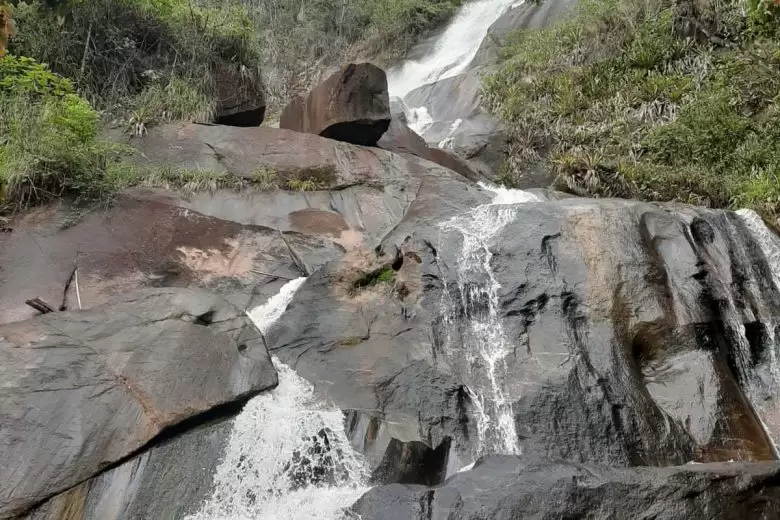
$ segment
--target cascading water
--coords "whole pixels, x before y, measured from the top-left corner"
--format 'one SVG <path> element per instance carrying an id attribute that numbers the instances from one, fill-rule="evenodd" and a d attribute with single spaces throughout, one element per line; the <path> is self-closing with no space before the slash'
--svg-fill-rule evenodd
<path id="1" fill-rule="evenodd" d="M 403 97 L 414 89 L 426 84 L 457 75 L 466 69 L 476 54 L 491 25 L 509 8 L 520 2 L 516 0 L 477 0 L 465 3 L 438 39 L 432 52 L 417 61 L 407 61 L 400 66 L 389 71 L 388 78 L 390 96 Z"/>
<path id="2" fill-rule="evenodd" d="M 757 390 L 763 391 L 765 395 L 777 395 L 780 391 L 780 364 L 777 351 L 773 346 L 767 349 L 768 354 L 769 376 L 762 381 L 757 380 L 755 374 L 746 371 L 743 375 L 749 382 L 748 393 L 761 420 L 768 437 L 774 442 L 775 456 L 780 458 L 780 438 L 772 434 L 780 429 L 780 422 L 776 419 L 779 411 L 773 400 L 762 398 Z M 753 237 L 760 246 L 770 268 L 774 284 L 780 289 L 780 239 L 767 226 L 759 215 L 753 210 L 741 209 L 736 212 Z M 767 326 L 766 331 L 769 345 L 775 346 L 778 342 L 775 326 Z M 749 350 L 749 343 L 745 337 L 745 348 Z M 771 428 L 767 423 L 768 417 L 772 424 Z"/>
<path id="3" fill-rule="evenodd" d="M 478 206 L 468 213 L 460 215 L 440 224 L 442 241 L 447 233 L 456 232 L 463 238 L 457 266 L 457 287 L 449 287 L 445 284 L 441 304 L 442 320 L 446 329 L 443 348 L 448 362 L 468 386 L 471 399 L 475 406 L 478 438 L 476 444 L 471 447 L 474 458 L 487 453 L 519 454 L 519 446 L 511 403 L 503 392 L 505 371 L 504 358 L 514 349 L 505 335 L 499 309 L 499 284 L 492 269 L 491 241 L 515 216 L 514 204 L 538 201 L 538 197 L 528 192 L 483 186 L 495 194 L 491 203 Z"/>
<path id="4" fill-rule="evenodd" d="M 274 359 L 279 378 L 278 387 L 249 401 L 241 413 L 236 417 L 224 456 L 215 474 L 213 495 L 190 520 L 332 520 L 342 517 L 341 511 L 356 501 L 369 488 L 365 485 L 368 475 L 362 456 L 354 451 L 344 432 L 344 417 L 341 410 L 318 401 L 311 384 L 300 377 L 289 367 Z M 281 316 L 297 290 L 306 279 L 300 278 L 290 282 L 265 304 L 250 311 L 249 316 L 263 333 Z"/>

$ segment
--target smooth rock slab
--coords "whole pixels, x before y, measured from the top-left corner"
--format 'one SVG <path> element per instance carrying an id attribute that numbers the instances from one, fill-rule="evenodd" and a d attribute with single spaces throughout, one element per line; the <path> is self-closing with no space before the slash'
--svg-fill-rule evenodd
<path id="1" fill-rule="evenodd" d="M 775 519 L 780 506 L 780 463 L 723 463 L 661 468 L 610 469 L 563 462 L 536 461 L 530 462 L 519 457 L 489 457 L 479 461 L 472 470 L 459 473 L 442 486 L 433 488 L 395 484 L 372 489 L 352 507 L 362 520 L 492 520 L 577 518 L 582 519 L 651 519 L 655 520 L 700 519 Z"/>
<path id="2" fill-rule="evenodd" d="M 86 311 L 48 314 L 36 319 L 0 327 L 0 464 L 5 471 L 0 496 L 0 519 L 20 514 L 50 496 L 71 487 L 139 450 L 165 429 L 226 404 L 242 401 L 278 383 L 276 373 L 259 332 L 242 312 L 219 297 L 199 290 L 157 289 L 131 294 L 121 301 Z"/>

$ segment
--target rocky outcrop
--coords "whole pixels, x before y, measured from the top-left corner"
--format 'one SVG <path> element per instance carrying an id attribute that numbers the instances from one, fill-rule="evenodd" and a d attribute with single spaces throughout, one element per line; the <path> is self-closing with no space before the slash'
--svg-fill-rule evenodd
<path id="1" fill-rule="evenodd" d="M 370 146 L 374 146 L 390 125 L 390 107 L 386 75 L 383 70 L 369 63 L 348 65 L 318 85 L 306 96 L 297 98 L 282 111 L 279 128 L 314 134 L 349 143 Z"/>
<path id="2" fill-rule="evenodd" d="M 683 518 L 695 520 L 761 518 L 774 518 L 780 508 L 780 464 L 722 463 L 663 468 L 612 469 L 571 463 L 532 460 L 522 457 L 488 457 L 478 462 L 472 470 L 459 473 L 442 486 L 431 488 L 396 484 L 372 489 L 354 505 L 353 512 L 364 520 L 498 520 L 522 518 L 579 518 L 583 519 L 624 518 L 671 520 Z"/>
<path id="3" fill-rule="evenodd" d="M 374 269 L 368 260 L 345 257 L 314 274 L 298 292 L 289 310 L 267 334 L 269 348 L 306 378 L 325 389 L 342 408 L 363 411 L 351 423 L 353 440 L 377 466 L 391 439 L 423 442 L 433 448 L 451 436 L 455 455 L 465 465 L 480 448 L 480 412 L 471 390 L 492 399 L 473 323 L 492 305 L 482 285 L 491 275 L 500 286 L 496 298 L 499 333 L 507 348 L 494 374 L 510 406 L 519 450 L 555 458 L 617 466 L 682 464 L 689 461 L 766 460 L 774 458 L 774 448 L 761 422 L 779 439 L 774 357 L 780 295 L 763 252 L 734 213 L 624 201 L 569 199 L 485 208 L 447 226 L 440 225 L 452 217 L 432 212 L 446 207 L 444 195 L 428 205 L 418 199 L 380 247 L 379 265 L 394 265 L 392 280 L 365 286 L 355 283 Z M 489 250 L 491 274 L 483 270 L 486 260 L 479 260 Z M 485 228 L 470 228 L 480 218 Z M 471 229 L 465 238 L 458 225 Z"/>
<path id="4" fill-rule="evenodd" d="M 405 114 L 405 105 L 395 97 L 392 104 L 392 120 L 388 129 L 377 143 L 379 148 L 398 153 L 409 153 L 433 162 L 458 173 L 471 180 L 478 180 L 479 176 L 465 161 L 443 149 L 429 146 L 423 138 L 408 126 Z"/>
<path id="5" fill-rule="evenodd" d="M 212 121 L 217 124 L 241 127 L 253 127 L 260 126 L 264 119 L 266 107 L 264 89 L 259 70 L 251 70 L 242 65 L 231 63 L 219 63 L 214 66 L 212 74 L 216 79 L 216 104 L 215 111 Z"/>
<path id="6" fill-rule="evenodd" d="M 87 307 L 103 303 L 116 295 L 138 287 L 180 286 L 201 287 L 221 294 L 243 309 L 274 294 L 286 280 L 311 273 L 324 264 L 358 247 L 371 250 L 397 224 L 416 199 L 429 200 L 437 198 L 439 192 L 466 193 L 474 190 L 456 173 L 416 157 L 342 143 L 313 135 L 267 128 L 239 128 L 193 124 L 154 127 L 146 138 L 130 141 L 142 150 L 141 167 L 169 167 L 225 171 L 247 178 L 248 189 L 178 194 L 162 190 L 136 190 L 122 194 L 114 204 L 82 207 L 66 203 L 50 205 L 16 217 L 9 226 L 15 231 L 0 234 L 0 323 L 22 320 L 37 314 L 23 303 L 39 296 L 55 307 L 78 308 L 74 282 L 68 283 L 77 266 L 81 305 Z M 313 191 L 283 191 L 289 180 L 309 180 L 322 190 Z M 261 176 L 270 186 L 251 184 Z"/>
<path id="7" fill-rule="evenodd" d="M 158 289 L 130 295 L 117 302 L 87 311 L 48 314 L 39 318 L 0 327 L 1 424 L 0 463 L 6 470 L 0 497 L 0 518 L 21 513 L 52 495 L 76 485 L 139 450 L 160 435 L 204 413 L 211 413 L 223 406 L 242 401 L 263 390 L 276 386 L 277 376 L 259 332 L 242 312 L 218 297 L 196 290 Z"/>

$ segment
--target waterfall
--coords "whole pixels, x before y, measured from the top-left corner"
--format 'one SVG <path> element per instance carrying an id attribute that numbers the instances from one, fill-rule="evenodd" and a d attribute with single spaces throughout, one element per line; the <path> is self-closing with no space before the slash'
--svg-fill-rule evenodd
<path id="1" fill-rule="evenodd" d="M 361 455 L 354 451 L 344 431 L 344 415 L 338 408 L 317 400 L 313 386 L 295 373 L 292 369 L 274 358 L 279 380 L 278 388 L 251 399 L 234 421 L 223 459 L 216 470 L 213 494 L 190 520 L 334 520 L 341 517 L 342 510 L 352 504 L 367 490 L 368 472 Z M 288 283 L 266 303 L 248 312 L 249 316 L 263 333 L 280 317 L 305 278 L 299 278 Z"/>
<path id="2" fill-rule="evenodd" d="M 768 350 L 768 377 L 762 381 L 753 374 L 749 379 L 748 393 L 766 433 L 774 445 L 776 457 L 780 458 L 780 438 L 776 435 L 780 428 L 780 423 L 777 419 L 779 408 L 774 399 L 767 399 L 766 396 L 776 396 L 780 391 L 780 364 L 778 360 L 778 354 L 775 347 L 780 339 L 776 337 L 775 327 L 770 324 L 766 329 L 768 342 L 771 346 Z M 741 209 L 736 212 L 762 250 L 769 266 L 775 286 L 780 290 L 780 239 L 766 225 L 761 217 L 753 210 Z"/>
<path id="3" fill-rule="evenodd" d="M 491 25 L 509 8 L 518 3 L 517 0 L 477 0 L 466 2 L 437 40 L 433 51 L 417 61 L 407 61 L 398 67 L 390 70 L 388 74 L 389 91 L 392 96 L 404 97 L 409 92 L 423 85 L 460 74 L 466 69 L 476 54 Z"/>
<path id="4" fill-rule="evenodd" d="M 519 447 L 511 401 L 504 395 L 505 358 L 513 349 L 513 344 L 506 337 L 500 313 L 499 294 L 500 286 L 493 271 L 491 241 L 515 218 L 514 204 L 539 201 L 535 195 L 523 191 L 483 186 L 495 194 L 492 201 L 440 224 L 440 241 L 444 242 L 446 233 L 456 232 L 462 237 L 462 243 L 457 262 L 457 287 L 450 287 L 445 283 L 441 304 L 442 321 L 446 329 L 443 346 L 446 360 L 467 385 L 470 397 L 476 408 L 477 442 L 472 448 L 473 458 L 489 453 L 518 454 Z"/>

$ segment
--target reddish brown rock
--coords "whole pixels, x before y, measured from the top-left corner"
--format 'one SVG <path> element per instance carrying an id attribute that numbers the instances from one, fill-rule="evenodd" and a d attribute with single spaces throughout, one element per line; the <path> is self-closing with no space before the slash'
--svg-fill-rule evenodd
<path id="1" fill-rule="evenodd" d="M 215 66 L 213 73 L 216 79 L 216 109 L 213 119 L 216 124 L 243 127 L 251 127 L 260 126 L 264 120 L 266 105 L 263 84 L 258 70 L 250 70 L 242 65 L 234 64 L 220 64 Z"/>
<path id="2" fill-rule="evenodd" d="M 391 124 L 390 107 L 386 74 L 383 70 L 369 63 L 349 64 L 314 88 L 307 96 L 296 98 L 283 110 L 280 121 L 280 128 L 306 133 L 310 133 L 350 143 L 369 146 L 374 146 Z"/>

